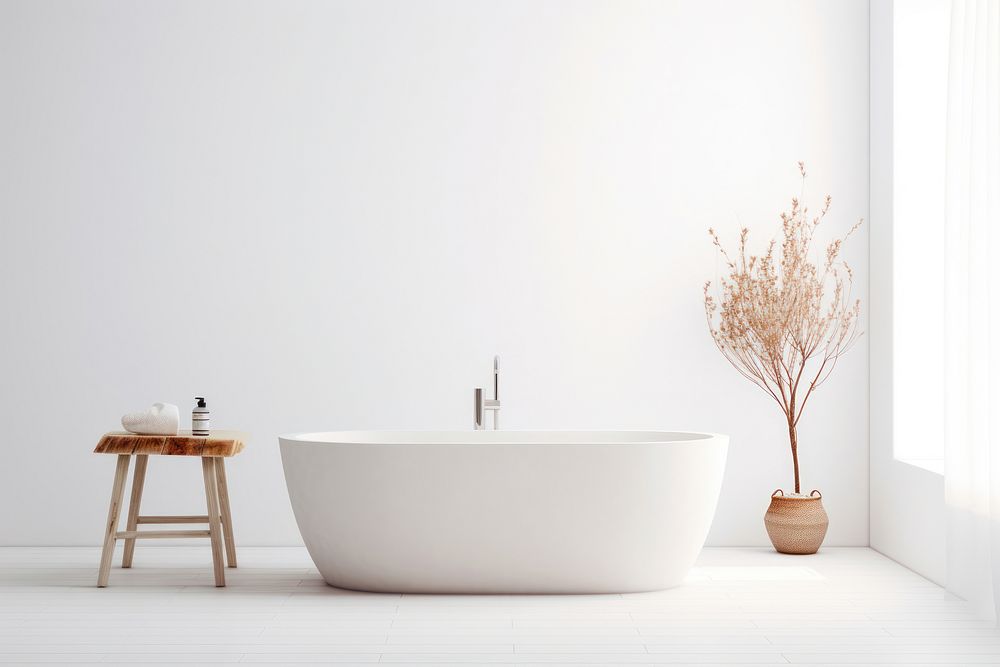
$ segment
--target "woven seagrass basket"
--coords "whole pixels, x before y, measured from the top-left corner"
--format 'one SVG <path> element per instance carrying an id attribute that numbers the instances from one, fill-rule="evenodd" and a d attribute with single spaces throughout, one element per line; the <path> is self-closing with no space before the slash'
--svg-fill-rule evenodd
<path id="1" fill-rule="evenodd" d="M 817 490 L 813 490 L 809 496 L 787 496 L 779 489 L 772 494 L 770 504 L 764 519 L 766 529 L 774 547 L 779 553 L 794 554 L 815 554 L 823 542 L 828 526 L 828 518 L 822 503 L 822 494 Z"/>

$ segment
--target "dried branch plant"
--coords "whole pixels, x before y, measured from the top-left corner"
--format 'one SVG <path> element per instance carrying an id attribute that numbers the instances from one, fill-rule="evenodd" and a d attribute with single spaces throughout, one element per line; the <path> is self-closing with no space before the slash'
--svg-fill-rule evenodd
<path id="1" fill-rule="evenodd" d="M 737 254 L 731 256 L 722 245 L 715 230 L 708 229 L 714 244 L 726 263 L 728 275 L 719 280 L 718 296 L 713 296 L 711 280 L 704 285 L 704 305 L 710 332 L 718 349 L 742 375 L 761 388 L 778 403 L 786 419 L 794 469 L 794 492 L 800 493 L 797 428 L 805 407 L 813 393 L 831 374 L 838 360 L 861 335 L 859 328 L 860 300 L 852 297 L 853 271 L 840 257 L 842 244 L 864 222 L 860 220 L 846 234 L 827 245 L 824 258 L 815 264 L 809 257 L 816 230 L 830 208 L 832 199 L 828 194 L 819 215 L 810 218 L 808 209 L 796 198 L 792 199 L 790 211 L 781 213 L 782 241 L 772 240 L 763 255 L 748 254 L 749 229 L 741 229 Z M 806 174 L 804 163 L 798 162 L 804 189 Z"/>

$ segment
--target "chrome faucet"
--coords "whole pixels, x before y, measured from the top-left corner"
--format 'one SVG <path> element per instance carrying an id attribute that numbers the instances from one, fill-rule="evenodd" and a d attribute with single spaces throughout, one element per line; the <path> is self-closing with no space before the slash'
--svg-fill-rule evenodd
<path id="1" fill-rule="evenodd" d="M 493 426 L 494 430 L 499 430 L 499 414 L 501 407 L 498 390 L 499 378 L 499 357 L 495 356 L 493 362 L 493 399 L 486 399 L 483 394 L 483 389 L 479 387 L 475 388 L 474 393 L 474 430 L 481 430 L 485 429 L 484 414 L 487 410 L 493 412 Z"/>

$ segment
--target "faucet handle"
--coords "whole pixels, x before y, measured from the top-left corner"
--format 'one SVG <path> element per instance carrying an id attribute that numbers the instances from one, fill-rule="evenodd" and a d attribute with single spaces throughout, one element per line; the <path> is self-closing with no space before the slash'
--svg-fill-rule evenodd
<path id="1" fill-rule="evenodd" d="M 499 355 L 495 355 L 493 362 L 493 390 L 494 388 L 493 397 L 493 401 L 499 401 L 499 393 L 498 389 L 499 381 Z"/>

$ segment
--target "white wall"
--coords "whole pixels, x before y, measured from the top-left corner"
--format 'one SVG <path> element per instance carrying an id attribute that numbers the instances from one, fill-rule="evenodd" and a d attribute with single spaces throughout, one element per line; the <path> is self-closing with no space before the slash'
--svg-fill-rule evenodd
<path id="1" fill-rule="evenodd" d="M 719 269 L 705 230 L 714 225 L 729 239 L 746 223 L 763 243 L 776 228 L 777 213 L 798 190 L 796 160 L 808 161 L 812 199 L 835 194 L 831 233 L 868 214 L 868 5 L 865 1 L 635 2 L 47 2 L 0 2 L 0 264 L 3 454 L 0 475 L 4 544 L 96 544 L 102 529 L 113 464 L 90 449 L 123 413 L 162 399 L 188 408 L 194 395 L 208 396 L 215 424 L 251 431 L 250 449 L 229 467 L 239 542 L 247 544 L 298 543 L 283 483 L 275 435 L 285 431 L 354 428 L 470 428 L 471 388 L 487 383 L 491 355 L 503 355 L 504 421 L 509 428 L 659 427 L 729 432 L 733 447 L 711 544 L 767 544 L 761 520 L 772 489 L 791 483 L 787 447 L 777 408 L 726 365 L 710 343 L 703 318 L 700 286 Z M 823 489 L 831 521 L 828 545 L 862 545 L 868 542 L 867 356 L 862 347 L 845 358 L 804 417 L 801 436 L 804 486 Z M 201 502 L 200 474 L 194 461 L 153 460 L 147 489 L 148 512 L 197 512 Z M 846 249 L 866 293 L 866 235 Z"/>

